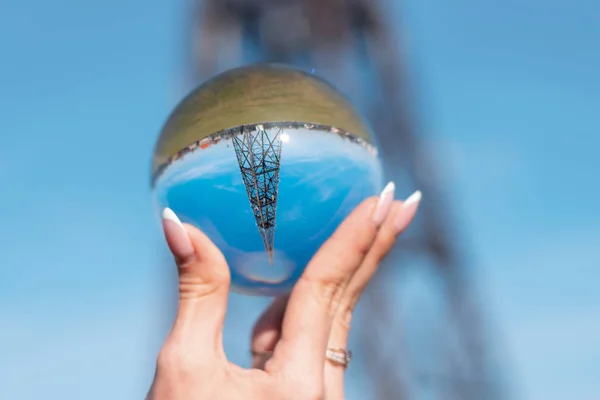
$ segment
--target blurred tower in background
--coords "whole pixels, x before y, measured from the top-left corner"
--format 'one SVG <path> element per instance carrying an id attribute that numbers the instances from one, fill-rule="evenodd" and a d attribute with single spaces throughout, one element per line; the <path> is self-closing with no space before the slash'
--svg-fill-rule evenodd
<path id="1" fill-rule="evenodd" d="M 227 69 L 257 61 L 264 61 L 290 64 L 322 77 L 341 89 L 362 111 L 376 133 L 388 179 L 396 181 L 400 196 L 418 188 L 425 194 L 418 218 L 370 285 L 354 323 L 360 338 L 360 349 L 356 349 L 363 361 L 365 374 L 369 374 L 373 393 L 370 399 L 458 399 L 479 400 L 503 398 L 497 373 L 493 367 L 486 344 L 481 312 L 468 279 L 468 273 L 441 190 L 435 179 L 435 170 L 422 147 L 416 114 L 410 107 L 415 104 L 406 69 L 407 64 L 401 39 L 399 6 L 392 0 L 190 0 L 191 31 L 189 47 L 190 85 L 199 83 Z M 418 327 L 403 319 L 398 305 L 402 302 L 398 287 L 404 265 L 417 264 L 429 270 L 436 293 L 442 293 L 442 311 L 434 314 L 434 323 Z M 407 338 L 434 337 L 426 343 L 414 343 Z"/>

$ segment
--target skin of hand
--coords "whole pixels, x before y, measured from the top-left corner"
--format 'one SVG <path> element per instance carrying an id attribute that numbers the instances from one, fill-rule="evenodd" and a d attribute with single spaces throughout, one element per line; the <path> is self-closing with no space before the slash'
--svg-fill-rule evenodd
<path id="1" fill-rule="evenodd" d="M 421 195 L 417 191 L 405 201 L 394 201 L 394 185 L 390 182 L 379 197 L 366 199 L 347 217 L 311 260 L 289 296 L 276 299 L 256 323 L 251 342 L 252 351 L 273 354 L 267 360 L 254 357 L 252 369 L 245 369 L 227 361 L 223 347 L 222 338 L 230 281 L 230 272 L 224 256 L 208 237 L 195 227 L 182 223 L 169 208 L 164 211 L 163 226 L 167 243 L 177 262 L 179 277 L 179 305 L 173 326 L 158 356 L 155 376 L 146 400 L 276 400 L 342 400 L 344 396 L 344 367 L 330 362 L 325 358 L 326 348 L 346 348 L 353 308 L 382 260 L 393 246 L 397 236 L 407 228 L 416 213 Z"/>

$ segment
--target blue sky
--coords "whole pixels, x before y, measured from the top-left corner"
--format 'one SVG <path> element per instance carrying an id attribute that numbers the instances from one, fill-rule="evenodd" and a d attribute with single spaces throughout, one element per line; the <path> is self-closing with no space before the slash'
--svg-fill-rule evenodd
<path id="1" fill-rule="evenodd" d="M 232 140 L 225 139 L 207 148 L 188 153 L 165 169 L 158 179 L 153 194 L 156 198 L 158 216 L 166 206 L 171 208 L 183 222 L 191 223 L 204 231 L 223 252 L 232 270 L 232 282 L 238 290 L 252 290 L 255 294 L 278 295 L 290 290 L 293 283 L 301 274 L 302 269 L 344 218 L 365 198 L 378 194 L 383 188 L 382 168 L 378 160 L 363 147 L 334 133 L 303 129 L 284 129 L 281 133 L 281 151 L 276 218 L 274 268 L 269 264 L 248 198 Z M 258 291 L 262 282 L 271 282 L 268 286 Z M 273 137 L 280 128 L 273 128 L 269 133 Z"/>
<path id="2" fill-rule="evenodd" d="M 154 215 L 148 184 L 150 154 L 158 129 L 180 96 L 182 4 L 164 1 L 117 0 L 98 2 L 3 0 L 0 16 L 0 132 L 0 182 L 3 188 L 0 213 L 0 398 L 121 399 L 141 398 L 151 379 L 154 357 L 172 311 L 174 270 L 167 259 Z M 600 297 L 596 283 L 600 278 L 600 224 L 597 150 L 599 146 L 600 54 L 596 51 L 600 28 L 596 21 L 600 6 L 594 1 L 509 0 L 491 2 L 426 0 L 405 2 L 409 46 L 422 97 L 420 107 L 427 132 L 426 145 L 437 164 L 443 166 L 441 178 L 448 189 L 460 231 L 466 239 L 480 287 L 515 399 L 594 399 L 600 390 Z M 247 333 L 264 300 L 233 297 L 226 343 L 234 361 L 246 362 Z M 358 387 L 349 399 L 362 399 Z M 408 283 L 406 291 L 418 291 Z"/>

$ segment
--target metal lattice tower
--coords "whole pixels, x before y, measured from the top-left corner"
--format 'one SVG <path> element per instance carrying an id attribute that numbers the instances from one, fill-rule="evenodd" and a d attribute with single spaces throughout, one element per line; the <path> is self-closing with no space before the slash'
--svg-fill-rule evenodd
<path id="1" fill-rule="evenodd" d="M 274 134 L 269 134 L 262 125 L 257 125 L 255 131 L 251 131 L 242 126 L 240 130 L 240 134 L 233 137 L 233 143 L 246 190 L 255 218 L 258 229 L 271 265 L 273 265 L 275 226 L 276 228 L 276 214 L 279 178 L 281 150 L 281 128 Z"/>
<path id="2" fill-rule="evenodd" d="M 405 255 L 425 260 L 441 283 L 445 304 L 445 327 L 456 340 L 454 344 L 441 341 L 439 355 L 442 372 L 426 367 L 415 367 L 407 357 L 405 332 L 408 328 L 398 323 L 399 315 L 394 305 L 398 303 L 397 291 L 387 283 L 396 279 L 395 273 L 402 265 L 398 257 L 390 257 L 381 267 L 361 302 L 367 307 L 357 326 L 368 326 L 364 332 L 359 329 L 362 346 L 365 350 L 366 371 L 373 383 L 372 399 L 399 400 L 418 398 L 416 387 L 436 387 L 437 398 L 448 400 L 494 400 L 504 398 L 495 369 L 488 360 L 489 347 L 486 341 L 485 324 L 470 282 L 470 273 L 453 224 L 452 214 L 439 183 L 435 179 L 436 168 L 424 150 L 423 135 L 412 106 L 415 102 L 407 73 L 406 47 L 402 45 L 403 33 L 398 27 L 401 23 L 394 0 L 191 0 L 194 7 L 190 48 L 191 83 L 196 84 L 230 68 L 257 61 L 277 62 L 317 71 L 318 75 L 343 91 L 363 112 L 376 133 L 381 157 L 390 179 L 396 181 L 397 187 L 420 188 L 424 194 L 418 217 L 412 225 L 408 236 L 404 234 L 397 248 Z M 264 214 L 261 208 L 257 218 L 257 226 Z M 242 172 L 245 180 L 251 180 L 251 174 Z M 250 202 L 254 195 L 249 191 Z M 258 187 L 246 184 L 246 188 Z"/>

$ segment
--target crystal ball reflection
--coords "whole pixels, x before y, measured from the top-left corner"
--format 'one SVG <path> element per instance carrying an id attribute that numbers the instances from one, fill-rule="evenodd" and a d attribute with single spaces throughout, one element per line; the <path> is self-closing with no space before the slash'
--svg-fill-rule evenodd
<path id="1" fill-rule="evenodd" d="M 380 192 L 382 185 L 382 169 L 368 128 L 350 103 L 328 84 L 306 73 L 286 67 L 267 65 L 256 65 L 231 70 L 212 79 L 195 90 L 178 105 L 163 128 L 154 153 L 152 185 L 158 216 L 164 207 L 170 207 L 182 221 L 198 227 L 212 239 L 225 255 L 231 270 L 232 291 L 260 295 L 277 295 L 287 293 L 299 277 L 310 259 L 341 222 L 362 200 Z"/>

